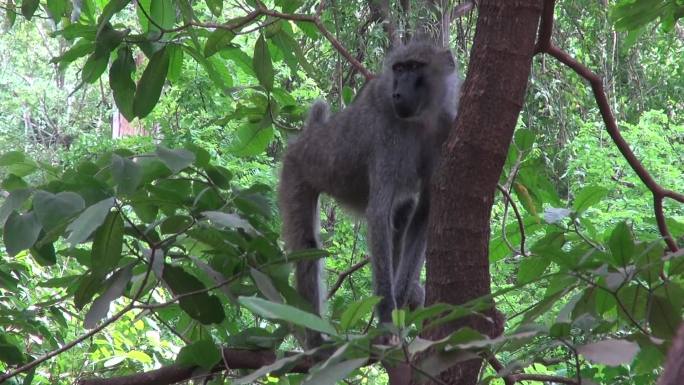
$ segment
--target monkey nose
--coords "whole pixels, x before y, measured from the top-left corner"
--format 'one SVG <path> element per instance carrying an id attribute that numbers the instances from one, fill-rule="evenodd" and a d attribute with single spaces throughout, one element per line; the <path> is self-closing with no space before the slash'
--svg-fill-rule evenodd
<path id="1" fill-rule="evenodd" d="M 400 100 L 402 97 L 400 93 L 393 93 L 392 96 L 394 100 Z"/>

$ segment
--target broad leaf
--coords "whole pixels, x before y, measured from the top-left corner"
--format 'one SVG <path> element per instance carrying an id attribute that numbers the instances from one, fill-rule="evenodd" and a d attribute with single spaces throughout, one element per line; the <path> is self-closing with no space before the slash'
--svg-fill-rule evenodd
<path id="1" fill-rule="evenodd" d="M 69 235 L 66 240 L 72 247 L 85 241 L 104 221 L 114 204 L 114 198 L 107 198 L 89 207 L 80 214 L 74 221 L 70 223 L 66 230 Z"/>
<path id="2" fill-rule="evenodd" d="M 214 16 L 221 16 L 223 4 L 223 0 L 206 0 L 207 7 L 208 7 Z"/>
<path id="3" fill-rule="evenodd" d="M 136 91 L 133 103 L 133 109 L 134 115 L 140 118 L 146 117 L 153 109 L 160 97 L 161 93 L 168 71 L 170 61 L 169 52 L 166 48 L 162 48 L 152 56 L 143 73 L 137 85 Z"/>
<path id="4" fill-rule="evenodd" d="M 596 186 L 588 186 L 579 191 L 575 196 L 573 203 L 573 209 L 578 215 L 585 211 L 592 206 L 599 202 L 608 194 L 608 190 L 602 187 Z"/>
<path id="5" fill-rule="evenodd" d="M 169 149 L 161 145 L 156 148 L 156 154 L 173 173 L 177 173 L 191 165 L 195 159 L 195 155 L 191 152 L 187 150 L 183 149 Z"/>
<path id="6" fill-rule="evenodd" d="M 41 230 L 41 226 L 35 213 L 20 214 L 13 212 L 8 218 L 5 224 L 3 234 L 3 240 L 7 252 L 10 256 L 14 256 L 23 250 L 30 248 L 37 240 Z"/>
<path id="7" fill-rule="evenodd" d="M 225 29 L 217 28 L 210 34 L 205 44 L 204 54 L 206 58 L 211 56 L 223 48 L 228 46 L 236 34 L 229 30 Z"/>
<path id="8" fill-rule="evenodd" d="M 167 50 L 169 50 L 169 57 L 170 55 L 169 64 L 169 68 L 167 76 L 168 80 L 172 82 L 179 81 L 183 66 L 183 60 L 184 56 L 182 47 L 175 44 L 167 46 Z"/>
<path id="9" fill-rule="evenodd" d="M 127 46 L 123 46 L 118 51 L 117 59 L 112 63 L 109 74 L 109 80 L 114 100 L 121 114 L 128 120 L 133 120 L 135 116 L 133 112 L 133 103 L 136 87 L 134 82 L 131 77 L 135 70 L 135 63 L 131 49 Z"/>
<path id="10" fill-rule="evenodd" d="M 205 290 L 206 288 L 203 283 L 180 267 L 166 264 L 165 263 L 163 271 L 163 280 L 171 289 L 175 296 L 183 295 L 179 301 L 180 307 L 193 318 L 204 324 L 221 323 L 225 317 L 222 303 L 216 296 L 208 294 Z M 188 293 L 195 293 L 190 295 L 184 295 Z"/>
<path id="11" fill-rule="evenodd" d="M 257 287 L 262 294 L 269 300 L 273 302 L 279 303 L 283 302 L 282 296 L 275 287 L 270 277 L 256 269 L 250 267 L 250 273 Z"/>
<path id="12" fill-rule="evenodd" d="M 5 200 L 0 208 L 0 227 L 4 227 L 7 219 L 13 211 L 19 209 L 24 202 L 28 200 L 29 196 L 31 195 L 31 191 L 27 189 L 21 189 L 17 190 L 13 190 L 10 194 Z"/>
<path id="13" fill-rule="evenodd" d="M 372 296 L 350 304 L 341 316 L 340 327 L 342 331 L 347 331 L 365 316 L 371 313 L 375 305 L 380 302 L 381 298 L 376 296 Z"/>
<path id="14" fill-rule="evenodd" d="M 88 58 L 85 63 L 81 74 L 83 82 L 88 83 L 93 83 L 99 79 L 102 74 L 105 70 L 109 61 L 110 51 L 100 52 L 96 49 Z"/>
<path id="15" fill-rule="evenodd" d="M 176 363 L 187 366 L 198 366 L 208 370 L 212 369 L 215 365 L 221 361 L 221 352 L 214 342 L 206 339 L 202 339 L 191 344 L 183 347 L 178 354 L 176 358 Z"/>
<path id="16" fill-rule="evenodd" d="M 80 211 L 85 207 L 85 202 L 81 196 L 72 192 L 62 192 L 55 194 L 45 191 L 39 190 L 34 193 L 33 204 L 33 208 L 45 231 L 49 231 L 75 214 Z"/>
<path id="17" fill-rule="evenodd" d="M 107 290 L 95 300 L 86 314 L 84 321 L 84 327 L 88 329 L 94 328 L 100 320 L 106 317 L 109 311 L 111 302 L 120 297 L 124 292 L 132 276 L 132 266 L 129 266 L 116 272 L 107 282 Z"/>
<path id="18" fill-rule="evenodd" d="M 577 347 L 578 353 L 582 355 L 588 360 L 594 363 L 602 364 L 610 366 L 616 366 L 632 362 L 640 347 L 634 342 L 625 340 L 611 339 L 606 340 L 597 342 Z"/>
<path id="19" fill-rule="evenodd" d="M 336 331 L 331 324 L 319 317 L 311 313 L 306 312 L 291 306 L 272 302 L 256 297 L 239 297 L 239 302 L 253 312 L 270 319 L 278 319 L 290 322 L 294 324 L 331 335 L 337 335 Z"/>
<path id="20" fill-rule="evenodd" d="M 117 193 L 124 195 L 129 195 L 135 192 L 142 178 L 142 171 L 140 166 L 135 162 L 127 158 L 124 158 L 115 154 L 112 156 L 111 171 L 114 182 L 117 184 Z"/>
<path id="21" fill-rule="evenodd" d="M 39 5 L 39 0 L 22 0 L 21 8 L 21 12 L 24 17 L 28 20 L 31 20 Z"/>
<path id="22" fill-rule="evenodd" d="M 67 9 L 67 3 L 66 5 L 67 0 L 47 0 L 46 5 L 47 10 L 49 15 L 57 25 L 60 22 L 62 17 L 65 13 Z"/>
<path id="23" fill-rule="evenodd" d="M 122 217 L 118 211 L 112 211 L 107 216 L 104 222 L 97 231 L 94 237 L 91 255 L 92 255 L 92 269 L 95 276 L 103 277 L 116 267 L 122 255 L 123 237 L 124 227 Z"/>
<path id="24" fill-rule="evenodd" d="M 152 0 L 150 4 L 150 11 L 149 16 L 155 23 L 150 22 L 149 29 L 155 31 L 159 30 L 157 26 L 167 29 L 172 28 L 175 22 L 176 13 L 175 0 Z"/>
<path id="25" fill-rule="evenodd" d="M 609 249 L 610 248 L 612 257 L 617 266 L 626 266 L 633 259 L 635 247 L 630 228 L 625 222 L 621 222 L 613 229 L 608 242 Z"/>
<path id="26" fill-rule="evenodd" d="M 272 61 L 269 50 L 263 35 L 260 35 L 255 45 L 254 49 L 253 62 L 252 66 L 261 85 L 268 91 L 273 90 L 274 74 Z"/>

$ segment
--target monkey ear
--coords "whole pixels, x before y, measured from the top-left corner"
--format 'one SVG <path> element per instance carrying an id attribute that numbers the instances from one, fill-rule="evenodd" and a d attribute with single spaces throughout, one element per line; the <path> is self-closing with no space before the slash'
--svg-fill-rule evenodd
<path id="1" fill-rule="evenodd" d="M 451 50 L 447 49 L 439 53 L 440 62 L 441 62 L 444 67 L 445 68 L 449 68 L 447 69 L 452 70 L 456 68 L 456 66 L 453 54 L 452 54 Z"/>

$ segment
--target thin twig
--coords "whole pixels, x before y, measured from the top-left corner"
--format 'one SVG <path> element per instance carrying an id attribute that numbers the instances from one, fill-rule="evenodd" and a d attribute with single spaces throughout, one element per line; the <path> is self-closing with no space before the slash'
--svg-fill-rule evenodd
<path id="1" fill-rule="evenodd" d="M 360 269 L 368 263 L 370 259 L 367 255 L 364 259 L 357 263 L 341 273 L 339 275 L 335 283 L 330 290 L 327 299 L 331 298 L 341 286 L 346 278 L 347 277 L 356 271 Z"/>
<path id="2" fill-rule="evenodd" d="M 497 188 L 504 196 L 509 203 L 510 203 L 516 217 L 519 227 L 521 240 L 520 241 L 520 253 L 522 256 L 526 256 L 525 247 L 526 236 L 525 234 L 524 223 L 522 219 L 521 215 L 517 207 L 510 194 L 501 184 L 497 184 Z M 505 235 L 505 227 L 504 229 L 504 237 Z"/>

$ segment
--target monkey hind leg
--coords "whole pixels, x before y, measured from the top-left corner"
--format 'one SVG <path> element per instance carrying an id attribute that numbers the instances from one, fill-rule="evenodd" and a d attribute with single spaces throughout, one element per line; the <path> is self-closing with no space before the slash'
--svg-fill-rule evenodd
<path id="1" fill-rule="evenodd" d="M 319 227 L 318 198 L 319 192 L 303 179 L 299 166 L 286 156 L 283 167 L 279 191 L 279 201 L 283 223 L 282 233 L 287 251 L 295 251 L 321 247 L 318 239 Z M 299 294 L 311 304 L 313 312 L 320 315 L 322 310 L 323 291 L 321 287 L 322 260 L 313 261 L 307 260 L 296 262 L 295 274 L 296 287 Z M 320 345 L 323 341 L 321 334 L 313 331 L 307 330 L 303 339 L 299 338 L 304 347 L 310 348 Z"/>
<path id="2" fill-rule="evenodd" d="M 410 310 L 415 310 L 424 306 L 425 300 L 425 290 L 422 284 L 418 282 L 414 282 L 409 290 L 409 295 L 407 299 L 407 304 Z"/>

